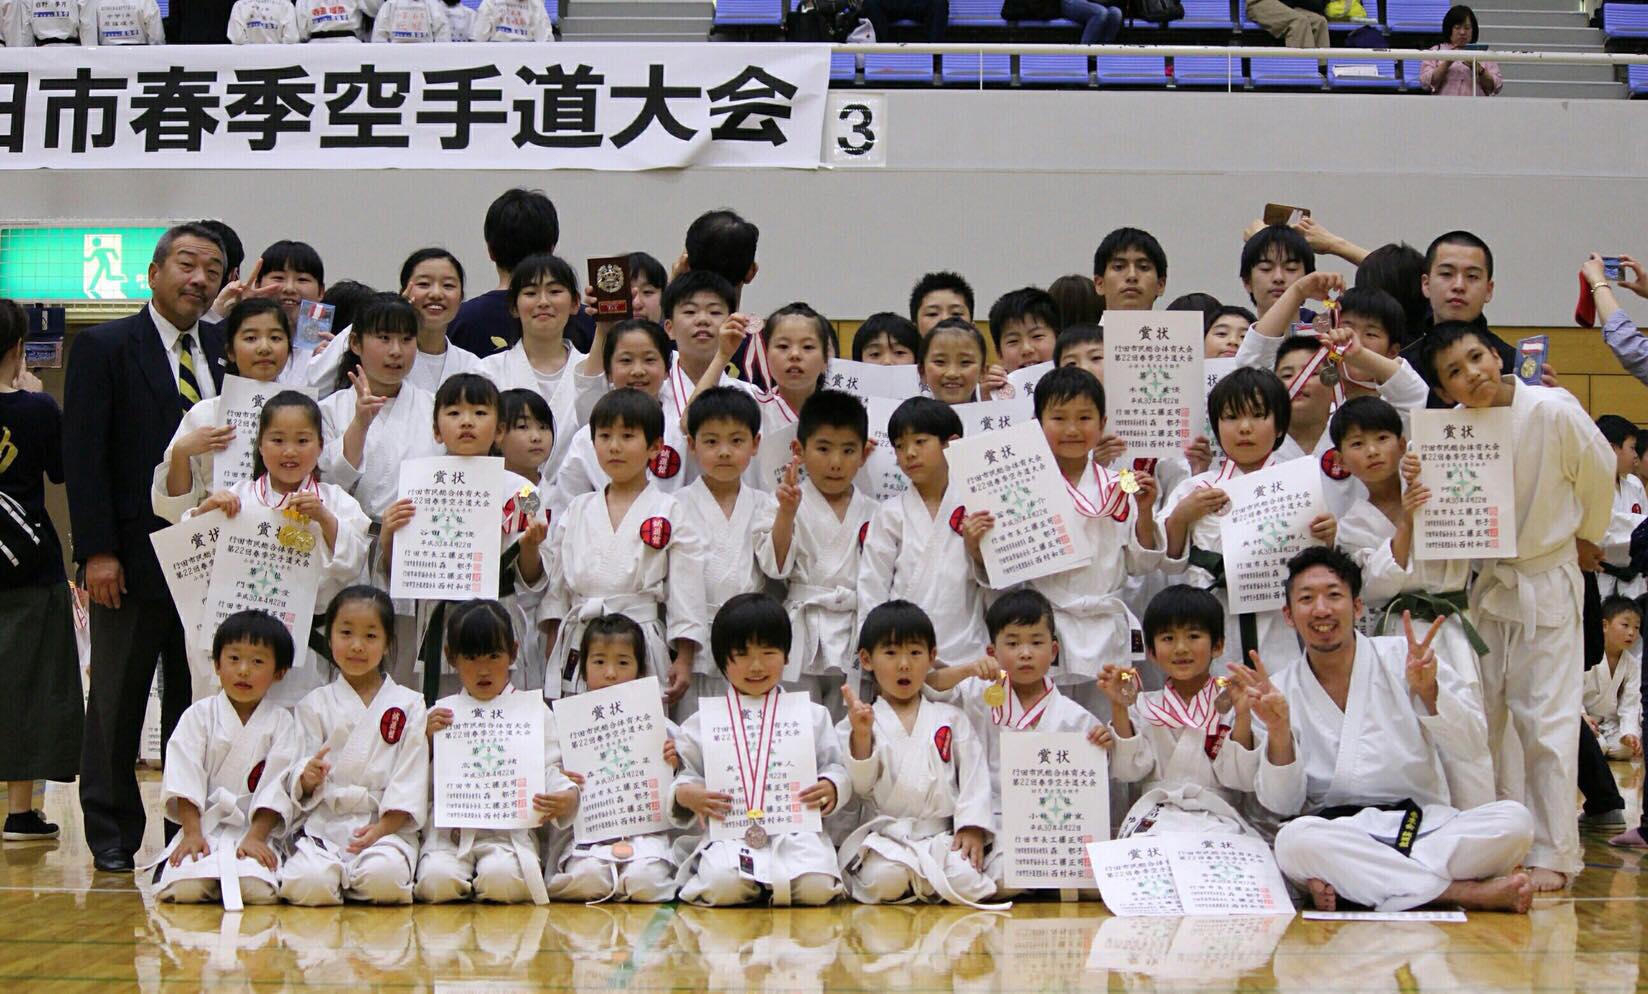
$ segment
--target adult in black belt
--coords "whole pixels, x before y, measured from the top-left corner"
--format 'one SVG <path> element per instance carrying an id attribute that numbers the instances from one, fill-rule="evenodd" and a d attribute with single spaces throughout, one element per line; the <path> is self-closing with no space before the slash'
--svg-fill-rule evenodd
<path id="1" fill-rule="evenodd" d="M 82 332 L 74 343 L 66 369 L 64 457 L 74 552 L 91 598 L 91 681 L 83 742 L 80 792 L 87 842 L 98 870 L 130 873 L 146 819 L 135 773 L 142 722 L 158 657 L 163 663 L 162 737 L 165 742 L 190 700 L 191 686 L 184 648 L 184 633 L 148 536 L 166 524 L 152 513 L 149 493 L 152 474 L 186 409 L 216 394 L 223 376 L 224 348 L 221 331 L 199 322 L 219 291 L 225 268 L 225 248 L 210 228 L 186 223 L 168 230 L 158 243 L 148 272 L 153 301 L 135 314 Z"/>

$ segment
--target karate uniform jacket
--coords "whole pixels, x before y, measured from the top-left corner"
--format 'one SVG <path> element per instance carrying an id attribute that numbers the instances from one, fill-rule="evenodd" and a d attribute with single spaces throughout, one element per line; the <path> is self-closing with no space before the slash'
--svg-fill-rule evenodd
<path id="1" fill-rule="evenodd" d="M 231 11 L 227 34 L 231 44 L 297 44 L 299 39 L 295 6 L 287 0 L 237 0 Z M 287 370 L 297 369 L 297 362 L 288 363 Z M 312 359 L 303 365 L 305 373 L 312 363 Z"/>
<path id="2" fill-rule="evenodd" d="M 552 24 L 542 0 L 483 0 L 476 14 L 471 37 L 475 42 L 553 42 Z"/>
<path id="3" fill-rule="evenodd" d="M 756 548 L 762 563 L 779 567 L 768 575 L 788 582 L 786 605 L 792 621 L 792 646 L 784 674 L 785 681 L 835 672 L 849 675 L 859 673 L 857 647 L 859 556 L 878 503 L 855 488 L 843 517 L 839 519 L 827 500 L 809 479 L 800 483 L 801 495 L 786 561 L 778 563 L 770 532 Z"/>
<path id="4" fill-rule="evenodd" d="M 1211 678 L 1198 694 L 1187 702 L 1170 686 L 1142 693 L 1127 711 L 1135 734 L 1125 738 L 1118 736 L 1110 758 L 1111 777 L 1118 782 L 1138 783 L 1142 795 L 1130 811 L 1122 834 L 1141 833 L 1169 818 L 1155 806 L 1172 807 L 1175 814 L 1203 824 L 1208 831 L 1228 830 L 1233 822 L 1239 831 L 1252 831 L 1239 813 L 1243 793 L 1253 791 L 1260 755 L 1232 740 L 1229 733 L 1235 717 L 1233 710 L 1221 714 L 1217 709 L 1219 690 Z"/>
<path id="5" fill-rule="evenodd" d="M 434 43 L 450 41 L 450 24 L 443 5 L 437 0 L 384 0 L 375 16 L 372 41 L 376 43 Z"/>
<path id="6" fill-rule="evenodd" d="M 947 489 L 936 515 L 930 515 L 923 497 L 913 488 L 879 505 L 872 519 L 858 560 L 858 629 L 873 608 L 891 599 L 910 600 L 928 613 L 938 637 L 937 658 L 948 664 L 965 664 L 981 657 L 989 640 L 984 623 L 984 594 L 961 534 L 966 492 L 957 483 Z"/>
<path id="7" fill-rule="evenodd" d="M 414 353 L 411 369 L 406 376 L 405 383 L 417 386 L 433 395 L 447 378 L 458 373 L 478 371 L 480 359 L 471 352 L 448 341 L 446 351 L 440 354 L 429 354 L 419 350 Z M 320 354 L 309 359 L 303 370 L 303 382 L 318 389 L 318 396 L 323 399 L 337 392 L 352 393 L 352 386 L 346 381 L 340 391 L 337 382 L 337 371 L 347 350 L 351 331 L 347 328 L 337 333 Z"/>
<path id="8" fill-rule="evenodd" d="M 166 41 L 163 20 L 156 0 L 82 0 L 79 17 L 80 21 L 79 38 L 84 47 L 143 45 L 163 45 Z"/>
<path id="9" fill-rule="evenodd" d="M 1011 687 L 1007 688 L 1009 704 L 1003 709 L 993 709 L 984 703 L 983 693 L 990 684 L 975 677 L 968 677 L 949 692 L 931 695 L 957 707 L 965 713 L 984 746 L 992 798 L 992 829 L 1000 824 L 1002 803 L 1000 783 L 1000 737 L 1018 730 L 1014 726 L 1024 713 Z M 1092 713 L 1060 692 L 1055 684 L 1049 684 L 1042 713 L 1025 730 L 1044 732 L 1073 732 L 1086 733 L 1101 724 Z"/>
<path id="10" fill-rule="evenodd" d="M 579 419 L 576 400 L 578 389 L 576 367 L 585 360 L 585 355 L 568 341 L 565 345 L 567 353 L 566 362 L 548 393 L 526 355 L 524 343 L 519 341 L 507 351 L 495 353 L 477 361 L 474 371 L 491 379 L 501 392 L 510 389 L 526 389 L 541 394 L 549 407 L 554 420 L 554 437 L 550 455 L 542 469 L 544 477 L 555 478 L 574 440 L 589 433 L 584 429 L 585 419 Z M 428 0 L 433 6 L 438 0 Z"/>
<path id="11" fill-rule="evenodd" d="M 777 572 L 771 560 L 770 536 L 777 509 L 776 500 L 772 495 L 745 485 L 741 486 L 731 516 L 726 515 L 715 497 L 700 478 L 680 491 L 676 498 L 679 509 L 694 534 L 703 537 L 704 551 L 703 569 L 705 602 L 701 617 L 710 621 L 726 601 L 739 594 L 763 591 L 768 585 L 767 571 Z M 695 673 L 712 676 L 718 672 L 713 659 L 706 650 L 695 656 Z M 757 556 L 764 541 L 770 559 L 764 568 Z"/>
<path id="12" fill-rule="evenodd" d="M 403 381 L 400 393 L 386 402 L 367 429 L 360 466 L 351 465 L 343 455 L 343 437 L 355 416 L 355 391 L 341 390 L 320 401 L 325 445 L 319 465 L 324 478 L 350 492 L 373 521 L 380 520 L 385 510 L 398 498 L 400 466 L 411 459 L 443 455 L 445 450 L 434 438 L 434 394 Z"/>
<path id="13" fill-rule="evenodd" d="M 1617 666 L 1611 667 L 1606 658 L 1584 674 L 1584 713 L 1599 721 L 1601 745 L 1606 750 L 1617 748 L 1623 735 L 1642 736 L 1641 681 L 1641 653 L 1629 651 L 1623 652 Z"/>
<path id="14" fill-rule="evenodd" d="M 1648 514 L 1648 496 L 1640 479 L 1633 475 L 1627 475 L 1618 481 L 1614 491 L 1611 516 L 1602 545 L 1605 562 L 1612 567 L 1628 570 L 1630 561 L 1629 548 L 1632 533 Z M 1598 576 L 1601 595 L 1615 594 L 1635 598 L 1648 590 L 1648 583 L 1640 575 L 1627 582 L 1608 573 Z"/>

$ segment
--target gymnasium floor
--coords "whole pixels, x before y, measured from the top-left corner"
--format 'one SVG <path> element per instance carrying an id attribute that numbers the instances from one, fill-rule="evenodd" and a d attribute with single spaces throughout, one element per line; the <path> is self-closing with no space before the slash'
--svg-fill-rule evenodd
<path id="1" fill-rule="evenodd" d="M 1472 914 L 1465 924 L 1111 918 L 1098 904 L 1019 903 L 1009 915 L 942 907 L 900 908 L 839 904 L 825 909 L 707 911 L 690 907 L 476 906 L 316 909 L 250 908 L 236 921 L 216 908 L 154 904 L 148 884 L 94 872 L 81 841 L 73 788 L 54 784 L 46 794 L 47 816 L 66 828 L 58 843 L 4 844 L 0 867 L 0 992 L 336 989 L 510 994 L 517 991 L 972 991 L 1027 992 L 1058 991 L 1290 991 L 1317 994 L 1398 991 L 1628 992 L 1648 989 L 1641 964 L 1648 913 L 1643 854 L 1609 848 L 1600 832 L 1585 832 L 1586 869 L 1569 896 L 1537 900 L 1531 915 Z M 1641 767 L 1616 766 L 1634 820 L 1640 803 Z M 159 850 L 158 780 L 149 774 L 143 786 L 151 802 L 150 847 L 139 860 Z"/>

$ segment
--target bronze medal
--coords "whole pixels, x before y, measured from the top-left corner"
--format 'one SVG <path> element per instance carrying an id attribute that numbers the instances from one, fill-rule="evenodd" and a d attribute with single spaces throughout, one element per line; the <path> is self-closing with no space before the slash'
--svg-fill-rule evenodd
<path id="1" fill-rule="evenodd" d="M 747 829 L 744 835 L 744 841 L 747 846 L 753 849 L 762 849 L 766 847 L 769 841 L 769 835 L 761 824 L 751 824 Z"/>

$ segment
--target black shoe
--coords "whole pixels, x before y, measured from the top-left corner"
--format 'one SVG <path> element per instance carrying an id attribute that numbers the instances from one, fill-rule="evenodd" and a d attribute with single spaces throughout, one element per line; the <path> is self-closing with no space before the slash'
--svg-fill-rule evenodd
<path id="1" fill-rule="evenodd" d="M 132 855 L 120 849 L 108 849 L 94 854 L 94 867 L 99 871 L 113 873 L 130 873 L 134 871 L 134 861 Z"/>
<path id="2" fill-rule="evenodd" d="M 0 836 L 6 841 L 41 841 L 55 839 L 59 833 L 59 826 L 45 821 L 41 811 L 31 810 L 27 812 L 8 814 Z"/>

